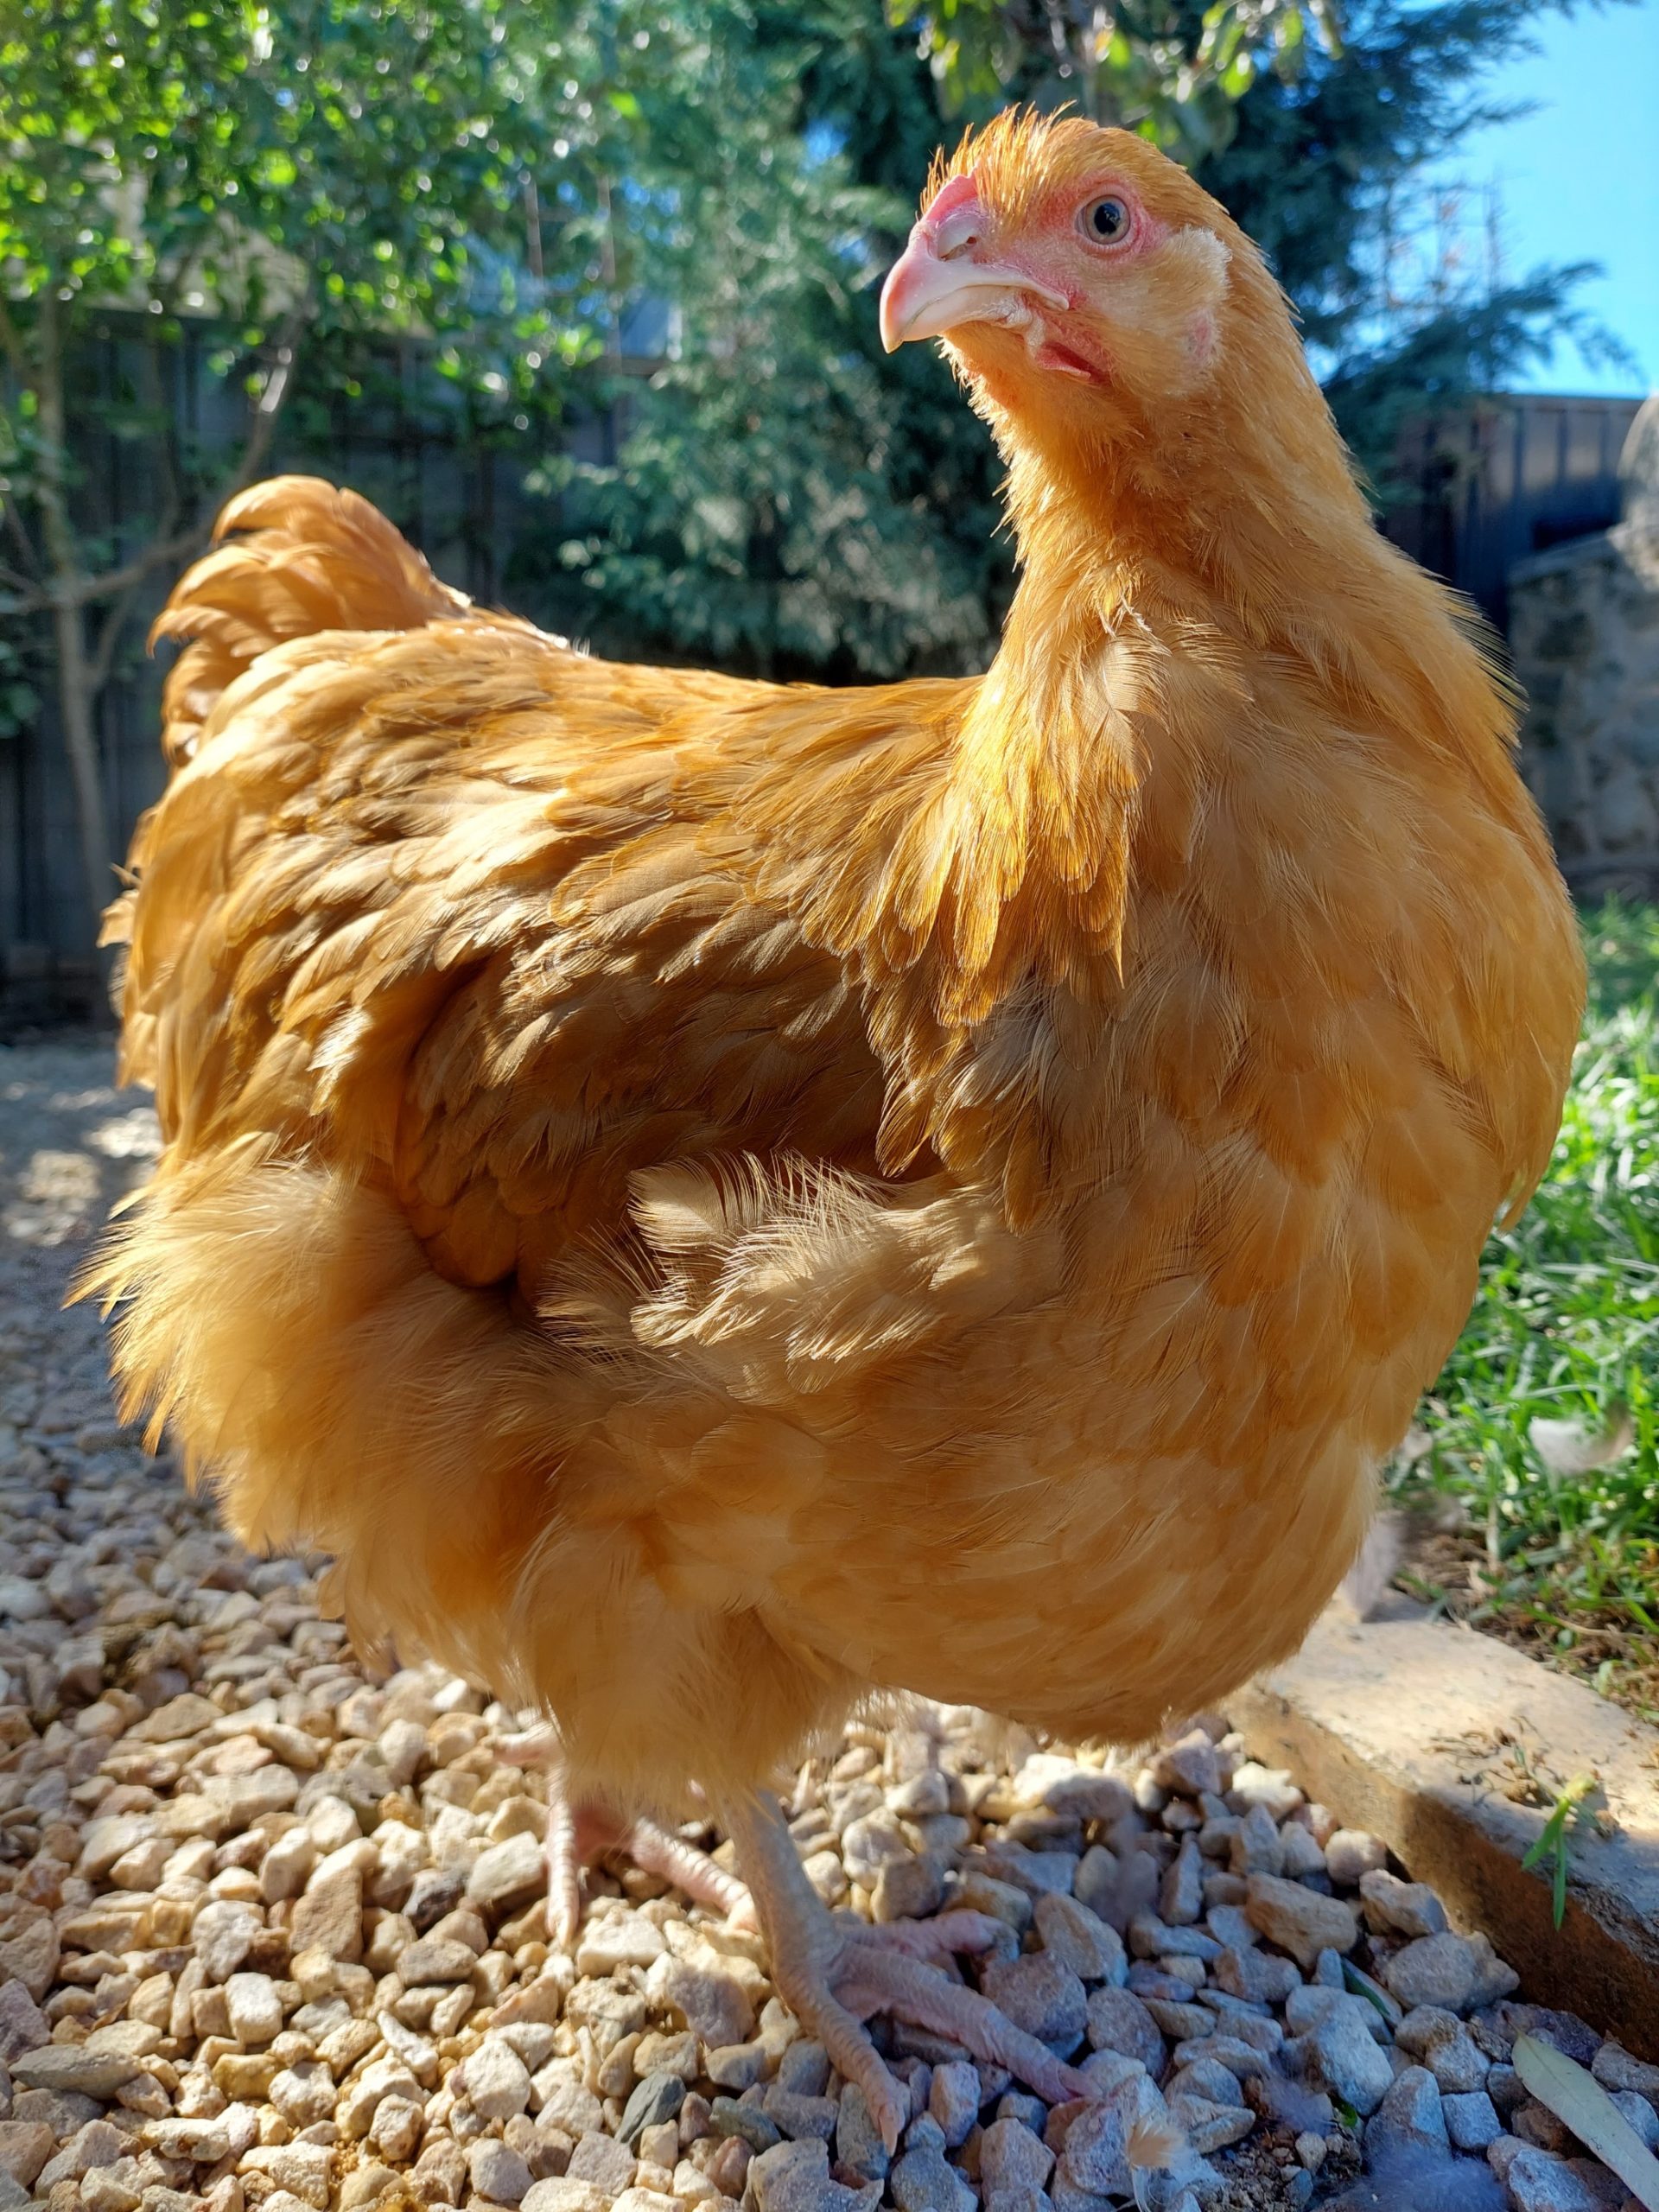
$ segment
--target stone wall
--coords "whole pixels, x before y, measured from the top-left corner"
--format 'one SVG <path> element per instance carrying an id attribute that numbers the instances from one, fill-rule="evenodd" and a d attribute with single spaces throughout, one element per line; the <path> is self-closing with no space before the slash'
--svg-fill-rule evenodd
<path id="1" fill-rule="evenodd" d="M 1510 637 L 1516 672 L 1529 701 L 1522 737 L 1523 770 L 1548 820 L 1565 871 L 1574 888 L 1590 893 L 1615 888 L 1659 895 L 1659 397 L 1649 399 L 1632 424 L 1621 463 L 1623 520 L 1607 531 L 1569 542 L 1516 563 L 1510 574 Z"/>

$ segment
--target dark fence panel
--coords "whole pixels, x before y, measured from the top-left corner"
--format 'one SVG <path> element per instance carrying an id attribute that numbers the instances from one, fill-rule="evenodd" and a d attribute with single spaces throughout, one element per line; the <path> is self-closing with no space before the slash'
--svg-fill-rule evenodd
<path id="1" fill-rule="evenodd" d="M 1419 488 L 1416 496 L 1394 507 L 1385 520 L 1387 534 L 1415 558 L 1474 599 L 1500 631 L 1507 631 L 1507 575 L 1515 561 L 1570 538 L 1605 529 L 1618 518 L 1618 457 L 1641 400 L 1513 394 L 1484 401 L 1470 415 L 1414 424 L 1402 441 L 1399 475 Z"/>
<path id="2" fill-rule="evenodd" d="M 278 442 L 269 466 L 321 473 L 364 493 L 403 527 L 446 580 L 486 602 L 498 596 L 500 563 L 524 524 L 518 472 L 509 457 L 471 438 L 416 348 L 399 348 L 377 359 L 362 401 L 304 413 Z M 139 318 L 112 315 L 107 331 L 77 359 L 72 388 L 79 499 L 85 530 L 106 538 L 113 566 L 143 549 L 166 508 L 155 416 L 167 411 L 186 463 L 232 466 L 246 423 L 239 397 L 208 365 L 217 332 L 188 328 L 176 349 L 147 345 Z M 34 725 L 0 737 L 0 1021 L 10 1025 L 99 1010 L 102 992 L 77 843 L 73 798 L 48 669 Z M 106 814 L 122 849 L 139 815 L 159 794 L 164 777 L 158 744 L 161 667 L 146 658 L 143 640 L 174 579 L 160 572 L 130 610 L 115 671 L 99 702 Z M 575 436 L 587 448 L 602 448 L 606 435 L 591 424 Z"/>

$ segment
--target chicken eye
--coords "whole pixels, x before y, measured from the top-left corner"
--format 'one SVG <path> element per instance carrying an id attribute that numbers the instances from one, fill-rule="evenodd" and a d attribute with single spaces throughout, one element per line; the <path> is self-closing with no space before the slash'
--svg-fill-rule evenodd
<path id="1" fill-rule="evenodd" d="M 1089 203 L 1083 210 L 1080 218 L 1080 226 L 1087 237 L 1096 243 L 1116 244 L 1127 236 L 1132 222 L 1128 207 L 1122 199 L 1109 195 Z"/>

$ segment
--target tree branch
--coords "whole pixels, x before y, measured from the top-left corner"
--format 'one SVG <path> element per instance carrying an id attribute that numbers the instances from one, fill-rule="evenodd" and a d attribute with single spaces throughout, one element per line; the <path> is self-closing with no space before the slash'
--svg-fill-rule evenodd
<path id="1" fill-rule="evenodd" d="M 14 615 L 32 614 L 64 603 L 79 607 L 109 600 L 129 597 L 158 569 L 178 563 L 200 551 L 208 540 L 213 518 L 204 517 L 174 536 L 156 540 L 121 567 L 95 576 L 79 575 L 68 582 L 36 588 L 9 611 Z M 282 413 L 291 391 L 298 334 L 305 319 L 306 303 L 302 300 L 286 320 L 276 346 L 276 365 L 256 408 L 254 420 L 238 467 L 216 496 L 218 508 L 257 479 L 269 454 Z"/>
<path id="2" fill-rule="evenodd" d="M 34 384 L 27 355 L 3 292 L 0 289 L 0 351 L 3 351 L 26 386 L 32 390 Z"/>
<path id="3" fill-rule="evenodd" d="M 143 355 L 147 398 L 164 424 L 158 444 L 164 491 L 160 515 L 155 526 L 155 542 L 165 544 L 172 541 L 184 495 L 176 459 L 176 417 L 162 391 L 156 344 L 146 342 Z M 111 672 L 118 640 L 143 582 L 147 570 L 132 576 L 116 598 L 99 628 L 97 646 L 89 661 L 87 680 L 92 696 L 98 698 Z"/>
<path id="4" fill-rule="evenodd" d="M 79 607 L 120 594 L 137 586 L 160 567 L 185 556 L 204 542 L 208 526 L 204 521 L 164 542 L 156 542 L 119 569 L 95 577 L 78 576 L 62 585 L 46 585 L 34 589 L 9 611 L 14 615 L 30 615 L 61 606 Z"/>
<path id="5" fill-rule="evenodd" d="M 184 500 L 181 474 L 178 463 L 178 414 L 163 389 L 157 345 L 152 341 L 145 343 L 143 354 L 147 404 L 152 407 L 161 426 L 157 446 L 160 471 L 163 484 L 162 514 L 152 534 L 163 539 L 173 535 Z M 171 313 L 171 303 L 166 302 L 166 311 Z"/>
<path id="6" fill-rule="evenodd" d="M 132 580 L 104 619 L 99 631 L 98 646 L 89 664 L 88 682 L 93 696 L 97 696 L 110 677 L 118 639 L 142 588 L 143 578 L 137 577 Z"/>
<path id="7" fill-rule="evenodd" d="M 23 575 L 26 585 L 38 585 L 41 570 L 39 556 L 25 530 L 15 500 L 7 499 L 2 502 L 5 522 L 16 541 L 24 564 Z"/>

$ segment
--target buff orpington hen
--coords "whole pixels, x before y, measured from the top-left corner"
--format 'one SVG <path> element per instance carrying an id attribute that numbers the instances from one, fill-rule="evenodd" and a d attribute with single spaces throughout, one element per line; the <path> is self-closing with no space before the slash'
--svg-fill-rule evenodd
<path id="1" fill-rule="evenodd" d="M 1384 1456 L 1466 1317 L 1487 1232 L 1522 1207 L 1550 1154 L 1582 1000 L 1574 920 L 1513 755 L 1513 706 L 1449 594 L 1380 538 L 1261 254 L 1192 179 L 1141 140 L 1083 120 L 997 122 L 943 167 L 880 302 L 887 344 L 938 335 L 1004 454 L 1023 578 L 988 674 L 841 690 L 605 663 L 449 591 L 372 507 L 313 480 L 280 479 L 241 495 L 157 625 L 185 646 L 165 694 L 170 787 L 139 829 L 120 906 L 126 1072 L 155 1086 L 166 1150 L 98 1267 L 128 1406 L 149 1409 L 250 1544 L 327 1548 L 353 1629 L 428 1651 L 546 1710 L 560 1746 L 553 1855 L 561 1927 L 576 1910 L 572 1835 L 618 1837 L 719 1908 L 741 1887 L 649 1822 L 701 1787 L 733 1836 L 780 1989 L 894 2139 L 906 2107 L 861 2024 L 883 2009 L 946 2035 L 1056 2099 L 1087 2085 L 937 1963 L 995 1932 L 973 1913 L 871 1929 L 832 1920 L 805 1879 L 766 1783 L 864 1699 L 899 1691 L 976 1705 L 1071 1738 L 1140 1739 L 1292 1649 L 1357 1554 Z"/>

